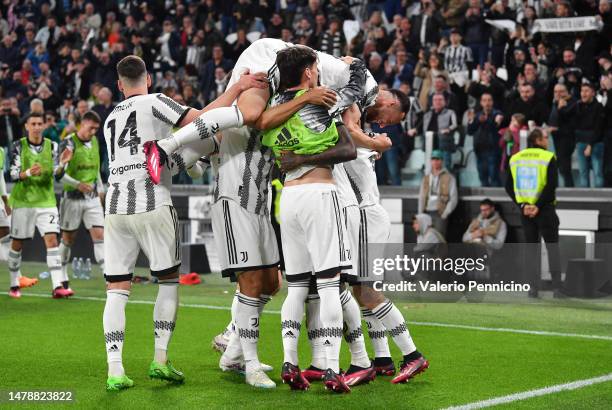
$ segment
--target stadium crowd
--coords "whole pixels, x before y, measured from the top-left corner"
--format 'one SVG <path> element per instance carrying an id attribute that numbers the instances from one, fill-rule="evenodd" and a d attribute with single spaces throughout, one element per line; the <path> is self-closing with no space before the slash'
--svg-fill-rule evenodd
<path id="1" fill-rule="evenodd" d="M 509 157 L 519 149 L 521 129 L 544 126 L 552 135 L 563 185 L 589 187 L 591 169 L 594 187 L 612 186 L 612 116 L 610 112 L 612 19 L 608 0 L 570 1 L 420 0 L 354 1 L 327 0 L 150 1 L 132 0 L 122 2 L 86 1 L 4 0 L 0 6 L 0 64 L 0 93 L 1 99 L 0 144 L 10 156 L 10 145 L 23 135 L 23 118 L 33 110 L 45 113 L 45 136 L 57 142 L 79 127 L 81 116 L 91 108 L 104 121 L 120 98 L 116 83 L 116 63 L 127 54 L 139 55 L 154 70 L 153 88 L 183 104 L 195 107 L 206 105 L 223 91 L 237 57 L 256 39 L 255 33 L 313 47 L 337 56 L 352 55 L 363 59 L 381 87 L 400 89 L 410 94 L 413 107 L 404 124 L 381 129 L 372 123 L 373 132 L 386 132 L 394 144 L 376 164 L 380 184 L 401 185 L 401 170 L 414 146 L 414 137 L 434 132 L 434 147 L 442 152 L 445 167 L 453 174 L 463 165 L 454 163 L 452 154 L 464 144 L 466 134 L 472 136 L 479 177 L 483 186 L 501 186 Z M 597 26 L 588 31 L 562 32 L 541 32 L 534 29 L 536 19 L 594 15 Z M 575 152 L 579 169 L 577 181 L 572 177 L 572 156 Z M 105 143 L 100 144 L 104 171 L 108 165 Z M 174 182 L 191 183 L 190 177 L 181 173 Z M 102 126 L 96 136 L 103 143 Z"/>

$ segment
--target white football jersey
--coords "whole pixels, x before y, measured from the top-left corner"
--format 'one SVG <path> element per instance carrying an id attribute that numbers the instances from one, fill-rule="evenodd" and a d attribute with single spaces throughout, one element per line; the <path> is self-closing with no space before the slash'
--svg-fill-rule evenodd
<path id="1" fill-rule="evenodd" d="M 360 207 L 364 207 L 378 204 L 380 196 L 379 192 L 374 168 L 377 152 L 364 148 L 357 148 L 357 158 L 343 164 L 346 170 L 349 181 Z"/>
<path id="2" fill-rule="evenodd" d="M 170 172 L 163 172 L 160 184 L 154 185 L 146 170 L 146 159 L 143 148 L 145 141 L 158 140 L 168 137 L 185 115 L 189 108 L 181 105 L 162 94 L 149 94 L 129 97 L 117 105 L 105 121 L 104 134 L 109 160 L 109 187 L 106 198 L 106 214 L 135 214 L 151 211 L 162 206 L 172 205 L 170 193 L 171 177 Z"/>

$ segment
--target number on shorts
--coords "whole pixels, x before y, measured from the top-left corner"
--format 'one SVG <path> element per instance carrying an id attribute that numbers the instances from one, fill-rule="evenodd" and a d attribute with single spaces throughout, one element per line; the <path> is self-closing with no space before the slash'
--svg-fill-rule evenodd
<path id="1" fill-rule="evenodd" d="M 55 215 L 50 215 L 50 224 L 55 224 Z"/>

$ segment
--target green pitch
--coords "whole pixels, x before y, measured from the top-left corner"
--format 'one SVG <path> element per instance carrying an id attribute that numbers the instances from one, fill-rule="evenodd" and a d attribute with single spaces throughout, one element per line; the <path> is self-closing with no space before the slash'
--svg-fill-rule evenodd
<path id="1" fill-rule="evenodd" d="M 0 390 L 72 390 L 77 404 L 64 404 L 69 408 L 264 408 L 445 408 L 605 375 L 612 374 L 612 301 L 565 301 L 559 304 L 547 298 L 537 303 L 517 305 L 467 304 L 425 304 L 397 303 L 407 319 L 416 344 L 431 362 L 431 369 L 405 385 L 391 386 L 389 378 L 379 378 L 369 385 L 355 387 L 350 395 L 338 396 L 326 392 L 320 384 L 314 384 L 309 392 L 291 392 L 280 382 L 279 374 L 282 358 L 279 311 L 285 292 L 273 298 L 261 320 L 260 359 L 276 368 L 271 376 L 279 385 L 274 391 L 261 391 L 247 386 L 240 375 L 222 373 L 217 366 L 219 355 L 210 348 L 210 340 L 228 324 L 233 287 L 216 275 L 205 275 L 201 285 L 180 287 L 181 304 L 169 358 L 187 376 L 184 386 L 171 386 L 148 379 L 147 372 L 153 351 L 152 311 L 157 285 L 134 285 L 127 309 L 127 326 L 123 365 L 136 386 L 128 391 L 111 393 L 105 392 L 106 362 L 102 325 L 104 283 L 97 271 L 91 281 L 73 280 L 72 286 L 79 300 L 51 300 L 49 278 L 24 291 L 19 301 L 0 294 L 0 333 L 2 345 L 0 356 Z M 503 405 L 507 408 L 561 408 L 608 409 L 612 407 L 612 380 L 574 390 L 558 392 Z M 42 264 L 25 263 L 22 270 L 28 277 L 46 269 Z M 309 346 L 302 336 L 300 361 L 303 367 L 309 363 Z M 499 328 L 565 333 L 561 335 L 500 332 Z M 8 291 L 8 273 L 5 266 L 0 269 L 0 288 Z M 349 355 L 344 345 L 341 366 L 348 368 Z M 56 404 L 20 406 L 34 408 L 63 407 Z M 395 361 L 402 357 L 390 340 Z"/>

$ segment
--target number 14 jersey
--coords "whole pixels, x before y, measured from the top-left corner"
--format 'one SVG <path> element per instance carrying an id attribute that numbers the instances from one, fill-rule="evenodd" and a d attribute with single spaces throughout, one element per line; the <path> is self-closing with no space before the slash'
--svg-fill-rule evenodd
<path id="1" fill-rule="evenodd" d="M 152 211 L 163 206 L 172 205 L 170 193 L 171 181 L 171 172 L 163 172 L 160 184 L 154 185 L 146 170 L 146 160 L 143 148 L 144 143 L 151 140 L 158 140 L 168 137 L 190 109 L 161 94 L 157 94 L 139 95 L 129 97 L 117 105 L 105 121 L 104 133 L 109 161 L 109 187 L 106 197 L 106 214 L 134 214 Z"/>

